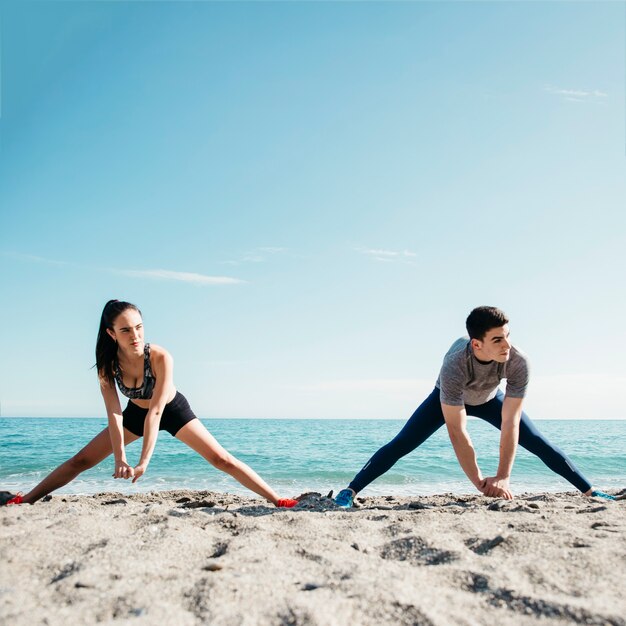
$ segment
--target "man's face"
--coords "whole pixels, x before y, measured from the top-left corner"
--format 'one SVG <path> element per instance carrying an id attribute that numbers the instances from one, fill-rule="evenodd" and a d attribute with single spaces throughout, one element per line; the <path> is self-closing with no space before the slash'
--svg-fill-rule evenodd
<path id="1" fill-rule="evenodd" d="M 508 324 L 503 325 L 505 326 L 491 329 L 486 333 L 482 340 L 473 339 L 471 343 L 476 357 L 482 361 L 495 361 L 503 363 L 509 360 L 511 345 L 509 338 L 510 334 Z"/>

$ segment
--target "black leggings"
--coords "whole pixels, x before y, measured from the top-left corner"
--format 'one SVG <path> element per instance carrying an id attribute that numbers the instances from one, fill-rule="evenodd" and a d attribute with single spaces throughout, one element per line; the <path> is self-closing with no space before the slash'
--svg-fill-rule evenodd
<path id="1" fill-rule="evenodd" d="M 438 430 L 445 422 L 440 401 L 440 390 L 436 387 L 428 398 L 421 404 L 395 438 L 376 452 L 348 486 L 357 493 L 377 478 L 389 470 L 399 459 L 412 451 Z M 560 449 L 550 443 L 537 429 L 526 414 L 522 412 L 519 433 L 519 444 L 526 449 L 537 456 L 553 471 L 567 480 L 583 493 L 591 489 L 591 484 Z M 465 407 L 468 414 L 482 419 L 501 430 L 502 410 L 504 394 L 499 390 L 496 397 L 484 404 Z"/>
<path id="2" fill-rule="evenodd" d="M 181 393 L 177 392 L 173 400 L 166 404 L 160 420 L 159 430 L 167 430 L 173 437 L 187 423 L 196 418 L 187 400 Z M 130 400 L 123 412 L 123 426 L 131 432 L 139 437 L 143 436 L 145 418 L 149 410 L 139 406 Z"/>

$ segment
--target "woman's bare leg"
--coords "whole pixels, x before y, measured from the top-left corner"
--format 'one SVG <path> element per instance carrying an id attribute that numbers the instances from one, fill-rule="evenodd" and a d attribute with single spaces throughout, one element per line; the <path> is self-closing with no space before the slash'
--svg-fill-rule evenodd
<path id="1" fill-rule="evenodd" d="M 23 502 L 32 504 L 46 495 L 68 483 L 82 472 L 95 466 L 112 453 L 112 446 L 109 433 L 108 426 L 95 437 L 82 449 L 75 455 L 54 470 L 28 493 L 23 496 Z M 124 428 L 124 446 L 139 438 Z"/>
<path id="2" fill-rule="evenodd" d="M 182 427 L 175 436 L 199 454 L 218 469 L 232 476 L 244 486 L 276 505 L 279 499 L 277 494 L 248 466 L 231 455 L 223 448 L 198 419 L 194 419 Z"/>

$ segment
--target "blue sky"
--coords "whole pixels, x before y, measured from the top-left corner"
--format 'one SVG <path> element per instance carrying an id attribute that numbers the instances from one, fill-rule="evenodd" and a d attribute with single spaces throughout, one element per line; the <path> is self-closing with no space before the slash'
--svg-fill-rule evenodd
<path id="1" fill-rule="evenodd" d="M 501 306 L 510 316 L 513 341 L 528 353 L 534 370 L 526 408 L 533 417 L 625 418 L 620 392 L 626 386 L 623 271 L 626 264 L 624 82 L 626 8 L 619 2 L 420 2 L 406 3 L 20 2 L 1 1 L 2 103 L 0 123 L 0 397 L 3 415 L 98 416 L 104 412 L 93 369 L 95 336 L 102 306 L 111 297 L 134 301 L 143 310 L 148 340 L 168 347 L 175 360 L 175 382 L 201 417 L 408 417 L 435 381 L 444 351 L 463 332 L 466 313 L 480 303 Z"/>

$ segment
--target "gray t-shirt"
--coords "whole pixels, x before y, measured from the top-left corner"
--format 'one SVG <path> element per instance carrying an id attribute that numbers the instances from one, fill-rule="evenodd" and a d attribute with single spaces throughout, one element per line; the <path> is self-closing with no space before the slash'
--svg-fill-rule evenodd
<path id="1" fill-rule="evenodd" d="M 474 356 L 468 336 L 455 341 L 445 356 L 436 385 L 441 390 L 440 397 L 442 403 L 453 406 L 474 405 L 482 404 L 494 398 L 501 380 L 506 379 L 506 396 L 514 398 L 524 398 L 529 380 L 529 366 L 527 357 L 518 349 L 512 345 L 509 360 L 504 363 L 495 362 L 482 363 Z"/>

